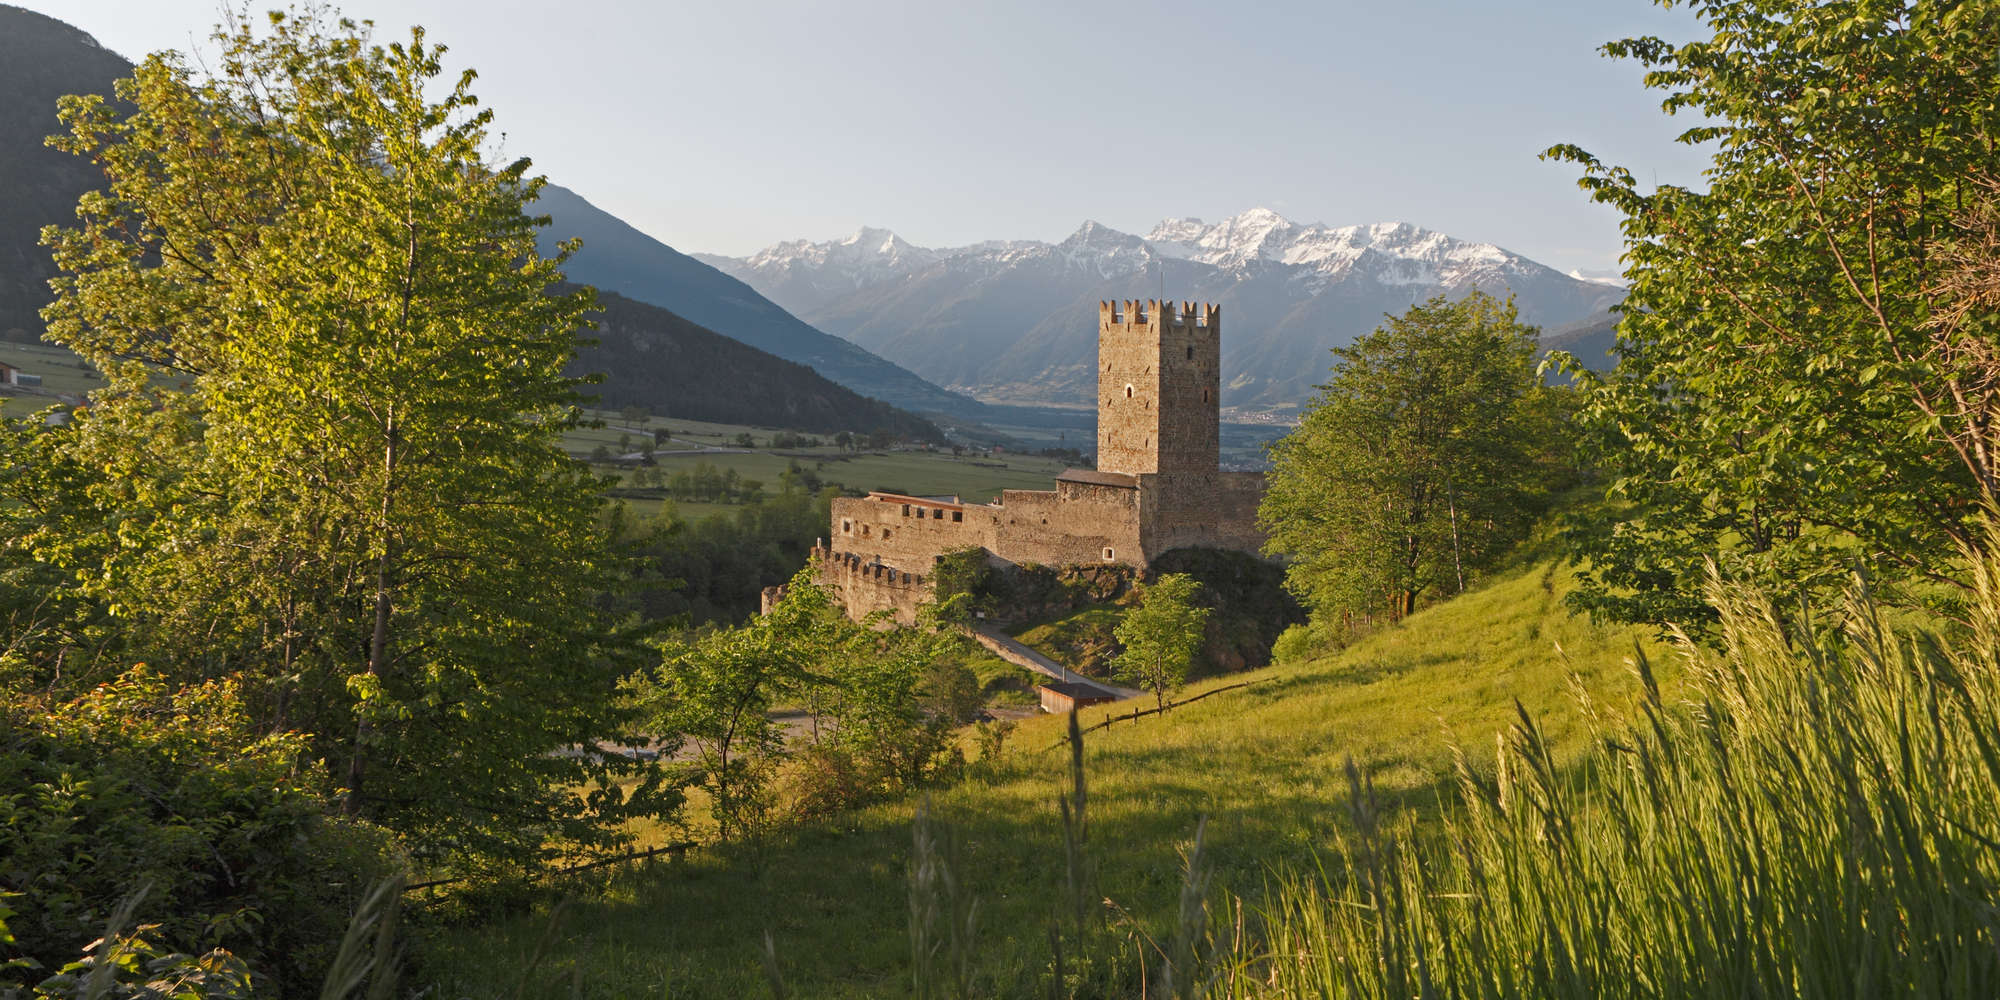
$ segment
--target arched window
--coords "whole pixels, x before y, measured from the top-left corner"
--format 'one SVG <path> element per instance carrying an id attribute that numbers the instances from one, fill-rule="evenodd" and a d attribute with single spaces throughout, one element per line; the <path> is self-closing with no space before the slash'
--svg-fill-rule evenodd
<path id="1" fill-rule="evenodd" d="M 1134 387 L 1130 384 L 1125 385 L 1125 394 L 1126 398 L 1132 398 L 1134 391 Z"/>

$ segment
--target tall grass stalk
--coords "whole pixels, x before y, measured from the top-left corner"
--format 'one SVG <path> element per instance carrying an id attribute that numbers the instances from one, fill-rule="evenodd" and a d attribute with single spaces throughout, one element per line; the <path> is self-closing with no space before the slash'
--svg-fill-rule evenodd
<path id="1" fill-rule="evenodd" d="M 918 1000 L 933 1000 L 947 996 L 962 1000 L 972 995 L 978 920 L 977 900 L 964 888 L 950 830 L 931 816 L 929 800 L 919 803 L 912 823 L 913 849 L 910 871 L 910 938 L 912 949 L 913 996 Z"/>
<path id="2" fill-rule="evenodd" d="M 1718 650 L 1675 637 L 1690 670 L 1687 702 L 1665 704 L 1643 652 L 1629 661 L 1644 690 L 1631 725 L 1603 727 L 1583 761 L 1558 767 L 1535 720 L 1523 709 L 1499 745 L 1493 777 L 1481 777 L 1459 753 L 1459 800 L 1439 836 L 1384 822 L 1368 779 L 1348 769 L 1355 832 L 1320 873 L 1282 875 L 1266 899 L 1262 953 L 1245 963 L 1236 996 L 1449 998 L 1556 997 L 1988 997 L 2000 995 L 2000 564 L 1979 563 L 1971 620 L 1950 638 L 1889 629 L 1860 584 L 1847 595 L 1838 631 L 1816 632 L 1808 618 L 1786 619 L 1766 597 L 1711 582 L 1723 629 Z"/>

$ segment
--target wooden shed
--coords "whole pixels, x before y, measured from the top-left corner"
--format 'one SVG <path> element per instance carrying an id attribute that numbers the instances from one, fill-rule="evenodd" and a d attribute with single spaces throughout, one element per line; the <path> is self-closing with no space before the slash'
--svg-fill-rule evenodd
<path id="1" fill-rule="evenodd" d="M 1052 714 L 1060 714 L 1091 705 L 1109 703 L 1117 700 L 1114 693 L 1098 686 L 1080 682 L 1053 682 L 1037 686 L 1042 711 Z"/>

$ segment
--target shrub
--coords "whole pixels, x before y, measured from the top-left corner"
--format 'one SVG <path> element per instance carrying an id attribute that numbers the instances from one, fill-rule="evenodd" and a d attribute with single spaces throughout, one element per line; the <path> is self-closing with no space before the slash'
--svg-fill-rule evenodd
<path id="1" fill-rule="evenodd" d="M 1291 664 L 1305 662 L 1323 654 L 1327 647 L 1325 642 L 1307 625 L 1292 625 L 1281 633 L 1272 646 L 1272 659 L 1279 663 Z"/>
<path id="2" fill-rule="evenodd" d="M 326 791 L 307 784 L 306 738 L 296 734 L 262 735 L 251 728 L 235 680 L 225 679 L 177 689 L 142 665 L 72 702 L 46 704 L 19 697 L 0 710 L 0 885 L 17 915 L 9 921 L 16 954 L 54 970 L 75 958 L 79 944 L 100 937 L 119 903 L 142 884 L 151 888 L 135 918 L 163 948 L 194 955 L 225 947 L 283 992 L 319 980 L 353 909 L 370 883 L 394 865 L 387 836 L 375 828 L 329 816 Z"/>

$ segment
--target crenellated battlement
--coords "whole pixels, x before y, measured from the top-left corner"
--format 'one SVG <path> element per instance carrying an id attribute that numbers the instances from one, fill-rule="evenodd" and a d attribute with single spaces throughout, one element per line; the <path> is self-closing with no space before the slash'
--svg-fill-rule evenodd
<path id="1" fill-rule="evenodd" d="M 1159 300 L 1100 300 L 1100 330 L 1106 331 L 1116 328 L 1131 330 L 1162 328 L 1200 330 L 1212 333 L 1219 331 L 1220 321 L 1218 304 L 1184 301 L 1177 305 L 1170 301 L 1163 303 Z"/>
<path id="2" fill-rule="evenodd" d="M 819 582 L 834 592 L 851 615 L 857 619 L 876 611 L 889 611 L 900 623 L 914 623 L 917 606 L 931 598 L 931 583 L 924 575 L 896 569 L 876 561 L 864 559 L 856 553 L 836 551 L 821 542 L 811 550 L 811 562 L 816 566 Z"/>

